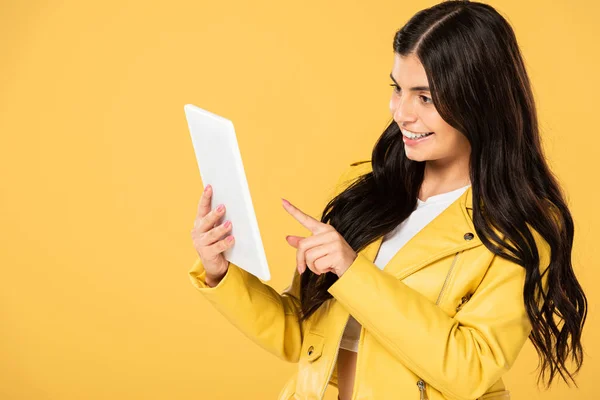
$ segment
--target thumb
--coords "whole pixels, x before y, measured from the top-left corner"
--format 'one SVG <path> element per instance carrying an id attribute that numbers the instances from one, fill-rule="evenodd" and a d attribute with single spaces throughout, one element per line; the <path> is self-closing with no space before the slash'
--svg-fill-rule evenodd
<path id="1" fill-rule="evenodd" d="M 292 235 L 288 235 L 287 237 L 286 235 L 286 240 L 292 247 L 297 248 L 298 248 L 299 242 L 301 240 L 305 238 L 305 237 L 298 236 Z"/>

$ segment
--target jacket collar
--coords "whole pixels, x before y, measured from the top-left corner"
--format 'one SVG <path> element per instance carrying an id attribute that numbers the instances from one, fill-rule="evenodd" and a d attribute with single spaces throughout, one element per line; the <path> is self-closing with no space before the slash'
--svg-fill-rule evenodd
<path id="1" fill-rule="evenodd" d="M 470 185 L 466 191 L 423 228 L 402 247 L 383 268 L 384 271 L 402 279 L 439 259 L 467 249 L 482 245 L 480 238 L 476 234 L 472 220 L 472 189 Z M 383 235 L 362 249 L 359 253 L 363 253 L 370 261 L 374 261 L 383 241 Z"/>

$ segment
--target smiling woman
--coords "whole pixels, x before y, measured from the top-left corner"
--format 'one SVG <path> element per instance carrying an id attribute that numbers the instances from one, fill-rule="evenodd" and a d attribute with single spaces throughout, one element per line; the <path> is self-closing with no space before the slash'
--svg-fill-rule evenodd
<path id="1" fill-rule="evenodd" d="M 393 82 L 391 85 L 394 89 L 390 101 L 390 111 L 402 134 L 406 157 L 414 161 L 427 161 L 424 181 L 428 182 L 432 179 L 438 181 L 445 181 L 453 186 L 469 183 L 468 168 L 468 161 L 471 150 L 470 142 L 465 135 L 445 121 L 438 112 L 431 98 L 429 83 L 426 72 L 417 55 L 413 52 L 403 55 L 395 52 L 393 67 L 390 76 Z M 428 173 L 445 170 L 446 177 L 429 177 Z M 451 176 L 457 176 L 456 182 L 452 182 Z M 439 191 L 444 191 L 452 188 L 444 188 Z M 403 86 L 409 89 L 403 91 Z M 404 83 L 402 87 L 398 82 Z"/>
<path id="2" fill-rule="evenodd" d="M 558 373 L 568 383 L 579 370 L 583 361 L 581 336 L 587 313 L 587 300 L 571 266 L 574 225 L 561 188 L 550 169 L 542 151 L 535 104 L 525 67 L 512 27 L 492 6 L 483 3 L 449 0 L 418 12 L 393 36 L 392 92 L 389 105 L 392 118 L 372 150 L 370 159 L 352 163 L 337 182 L 335 192 L 317 221 L 289 203 L 282 206 L 313 235 L 306 237 L 288 236 L 288 244 L 298 249 L 291 283 L 281 294 L 231 262 L 215 284 L 207 284 L 205 266 L 199 259 L 189 273 L 193 284 L 231 322 L 264 349 L 299 366 L 279 394 L 279 399 L 322 399 L 328 384 L 337 388 L 340 400 L 407 398 L 436 400 L 511 399 L 502 377 L 511 368 L 528 339 L 535 347 L 542 363 L 538 383 L 549 371 L 548 387 Z M 568 358 L 575 360 L 576 368 L 573 374 L 565 365 Z"/>

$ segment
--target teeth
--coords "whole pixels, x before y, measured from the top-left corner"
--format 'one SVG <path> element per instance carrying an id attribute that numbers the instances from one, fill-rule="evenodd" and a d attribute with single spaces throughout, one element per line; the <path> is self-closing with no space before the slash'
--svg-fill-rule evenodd
<path id="1" fill-rule="evenodd" d="M 401 130 L 402 134 L 408 138 L 413 139 L 417 139 L 422 138 L 426 136 L 432 132 L 420 134 L 416 134 L 405 130 Z"/>

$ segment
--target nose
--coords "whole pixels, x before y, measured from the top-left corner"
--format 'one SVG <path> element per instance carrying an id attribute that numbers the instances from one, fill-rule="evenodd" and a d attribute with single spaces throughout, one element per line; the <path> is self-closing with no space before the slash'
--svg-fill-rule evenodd
<path id="1" fill-rule="evenodd" d="M 393 93 L 391 97 L 389 106 L 394 120 L 400 125 L 405 124 L 416 121 L 417 117 L 413 107 L 411 103 L 410 99 L 404 97 L 400 94 Z"/>

